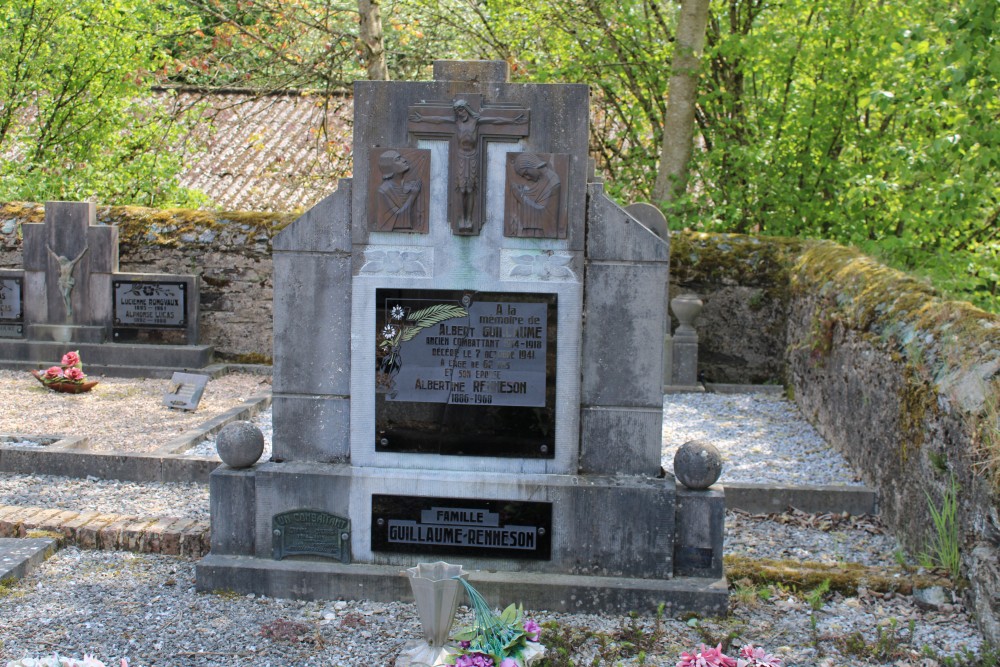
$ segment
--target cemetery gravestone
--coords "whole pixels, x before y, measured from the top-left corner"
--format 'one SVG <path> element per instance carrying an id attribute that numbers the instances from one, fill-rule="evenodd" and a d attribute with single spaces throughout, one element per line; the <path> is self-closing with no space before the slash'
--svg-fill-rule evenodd
<path id="1" fill-rule="evenodd" d="M 44 222 L 23 225 L 23 271 L 0 270 L 0 368 L 37 368 L 51 363 L 69 349 L 79 350 L 93 372 L 132 375 L 163 376 L 177 368 L 202 368 L 211 361 L 212 347 L 198 344 L 198 276 L 124 273 L 118 270 L 118 228 L 96 224 L 96 206 L 87 202 L 47 202 Z"/>
<path id="2" fill-rule="evenodd" d="M 727 594 L 721 570 L 721 524 L 711 522 L 711 535 L 674 527 L 696 523 L 725 506 L 721 489 L 687 490 L 661 470 L 662 346 L 666 320 L 667 244 L 608 199 L 588 167 L 588 90 L 586 86 L 510 84 L 503 62 L 437 62 L 432 82 L 362 82 L 355 85 L 354 177 L 275 238 L 275 350 L 272 459 L 242 471 L 222 466 L 211 476 L 212 552 L 197 568 L 198 586 L 285 597 L 398 599 L 410 595 L 399 569 L 442 557 L 463 563 L 480 591 L 537 608 L 577 610 L 650 610 L 724 612 Z"/>

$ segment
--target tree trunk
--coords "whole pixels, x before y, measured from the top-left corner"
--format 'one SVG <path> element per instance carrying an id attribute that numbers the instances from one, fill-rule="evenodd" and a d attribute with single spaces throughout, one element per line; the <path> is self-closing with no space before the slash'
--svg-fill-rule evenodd
<path id="1" fill-rule="evenodd" d="M 366 66 L 368 80 L 389 80 L 385 54 L 382 25 L 380 15 L 379 0 L 358 0 L 359 20 L 359 40 L 362 57 Z"/>
<path id="2" fill-rule="evenodd" d="M 654 201 L 662 203 L 674 201 L 685 193 L 688 179 L 688 166 L 692 153 L 699 64 L 704 47 L 707 21 L 710 0 L 683 0 L 679 13 L 671 77 L 669 83 L 668 103 L 664 117 L 663 136 L 660 165 L 653 192 Z"/>

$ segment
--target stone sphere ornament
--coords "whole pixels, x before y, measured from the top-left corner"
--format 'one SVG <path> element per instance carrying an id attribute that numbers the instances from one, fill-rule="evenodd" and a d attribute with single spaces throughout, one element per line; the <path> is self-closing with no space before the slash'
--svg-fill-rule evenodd
<path id="1" fill-rule="evenodd" d="M 692 440 L 683 444 L 676 452 L 674 458 L 674 473 L 677 479 L 688 488 L 697 490 L 706 489 L 713 485 L 720 477 L 722 470 L 722 457 L 718 449 L 709 442 L 701 440 Z"/>
<path id="2" fill-rule="evenodd" d="M 224 426 L 216 437 L 216 447 L 219 456 L 224 463 L 232 468 L 246 468 L 251 466 L 259 460 L 264 450 L 264 437 L 262 431 L 249 421 L 237 421 Z"/>

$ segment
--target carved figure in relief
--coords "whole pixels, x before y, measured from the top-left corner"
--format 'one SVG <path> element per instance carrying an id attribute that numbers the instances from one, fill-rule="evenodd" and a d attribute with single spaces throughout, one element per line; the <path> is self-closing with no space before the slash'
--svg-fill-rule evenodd
<path id="1" fill-rule="evenodd" d="M 454 123 L 458 150 L 454 180 L 454 186 L 460 196 L 462 214 L 459 224 L 459 231 L 469 231 L 474 229 L 473 215 L 477 192 L 479 188 L 479 125 L 503 125 L 522 124 L 527 122 L 527 117 L 523 112 L 514 118 L 484 116 L 474 110 L 466 99 L 458 99 L 453 102 L 453 116 L 425 116 L 418 112 L 411 113 L 409 117 L 410 122 L 439 123 Z"/>
<path id="2" fill-rule="evenodd" d="M 526 183 L 511 183 L 510 187 L 514 200 L 513 220 L 515 235 L 521 237 L 544 237 L 553 236 L 558 226 L 561 183 L 559 176 L 547 161 L 532 153 L 521 153 L 514 160 L 514 171 Z"/>
<path id="3" fill-rule="evenodd" d="M 378 157 L 378 164 L 383 180 L 378 189 L 379 202 L 378 219 L 378 230 L 383 231 L 417 231 L 423 229 L 423 212 L 419 202 L 422 185 L 419 179 L 405 179 L 405 174 L 410 171 L 410 162 L 396 150 L 387 150 Z"/>
<path id="4" fill-rule="evenodd" d="M 58 283 L 63 299 L 66 311 L 67 320 L 72 321 L 73 314 L 71 302 L 71 295 L 76 282 L 72 275 L 76 265 L 89 249 L 89 247 L 85 245 L 83 250 L 78 254 L 76 258 L 71 260 L 65 256 L 59 255 L 49 246 L 46 246 L 51 256 L 56 259 L 59 266 L 59 273 Z"/>

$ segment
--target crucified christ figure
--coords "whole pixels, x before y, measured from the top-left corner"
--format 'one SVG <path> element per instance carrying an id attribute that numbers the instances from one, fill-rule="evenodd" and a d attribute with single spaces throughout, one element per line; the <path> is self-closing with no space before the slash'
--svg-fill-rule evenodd
<path id="1" fill-rule="evenodd" d="M 484 116 L 474 110 L 466 99 L 457 99 L 452 104 L 453 116 L 425 116 L 418 112 L 411 113 L 408 119 L 412 122 L 419 122 L 439 124 L 450 123 L 455 124 L 455 135 L 457 146 L 457 172 L 455 176 L 454 186 L 460 196 L 462 214 L 459 223 L 459 231 L 470 231 L 474 229 L 473 215 L 476 197 L 479 186 L 479 125 L 508 125 L 527 123 L 527 116 L 523 113 L 513 118 Z"/>
<path id="2" fill-rule="evenodd" d="M 73 314 L 71 302 L 71 295 L 76 282 L 72 275 L 76 265 L 79 261 L 88 251 L 89 247 L 85 245 L 84 249 L 75 258 L 71 260 L 65 256 L 59 255 L 52 250 L 51 246 L 46 246 L 49 252 L 59 265 L 59 274 L 58 283 L 63 299 L 66 311 L 67 318 L 67 322 L 72 322 Z"/>

